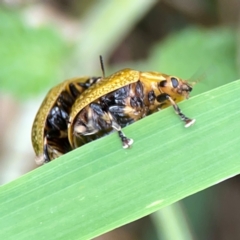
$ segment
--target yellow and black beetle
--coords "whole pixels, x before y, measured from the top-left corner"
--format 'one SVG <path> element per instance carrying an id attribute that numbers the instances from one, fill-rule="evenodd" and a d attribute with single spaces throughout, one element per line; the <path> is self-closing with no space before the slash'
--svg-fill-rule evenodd
<path id="1" fill-rule="evenodd" d="M 84 91 L 76 100 L 72 107 L 70 114 L 68 130 L 68 137 L 72 148 L 76 148 L 86 143 L 108 134 L 113 131 L 117 131 L 121 139 L 124 148 L 128 148 L 134 141 L 126 137 L 123 133 L 121 129 L 126 126 L 142 118 L 168 106 L 172 105 L 175 111 L 185 123 L 185 128 L 191 125 L 196 121 L 185 116 L 178 107 L 176 103 L 188 98 L 192 88 L 189 83 L 176 77 L 156 72 L 142 72 L 129 69 L 124 69 L 108 77 L 104 78 L 100 81 L 94 84 Z"/>
<path id="2" fill-rule="evenodd" d="M 32 129 L 32 141 L 35 152 L 37 156 L 36 160 L 39 165 L 50 161 L 71 150 L 108 134 L 113 131 L 117 131 L 122 142 L 123 148 L 129 148 L 134 141 L 126 137 L 122 131 L 122 128 L 140 119 L 157 111 L 172 105 L 175 111 L 179 116 L 181 120 L 185 122 L 185 128 L 191 125 L 196 121 L 185 116 L 176 103 L 188 98 L 191 91 L 192 87 L 188 82 L 176 77 L 156 72 L 142 72 L 130 69 L 124 69 L 113 74 L 108 77 L 104 77 L 104 70 L 102 64 L 103 77 L 89 77 L 75 78 L 67 80 L 51 89 L 45 98 L 35 118 Z"/>

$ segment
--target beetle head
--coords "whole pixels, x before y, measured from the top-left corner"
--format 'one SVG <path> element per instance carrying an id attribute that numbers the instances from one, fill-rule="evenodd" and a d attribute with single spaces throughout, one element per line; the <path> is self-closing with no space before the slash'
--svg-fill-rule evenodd
<path id="1" fill-rule="evenodd" d="M 181 99 L 187 99 L 189 98 L 189 94 L 192 90 L 192 85 L 193 87 L 194 83 L 190 83 L 177 77 L 173 76 L 167 76 L 166 74 L 165 79 L 166 80 L 161 80 L 158 85 L 160 92 L 162 92 L 166 93 L 175 98 L 180 100 Z"/>

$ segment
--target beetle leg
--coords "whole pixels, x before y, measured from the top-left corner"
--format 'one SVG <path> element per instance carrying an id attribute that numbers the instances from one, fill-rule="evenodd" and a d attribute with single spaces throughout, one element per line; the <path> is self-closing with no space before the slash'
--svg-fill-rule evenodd
<path id="1" fill-rule="evenodd" d="M 133 141 L 132 139 L 126 137 L 124 133 L 123 134 L 122 129 L 118 122 L 117 122 L 112 114 L 109 110 L 105 111 L 102 110 L 100 106 L 101 105 L 95 104 L 91 104 L 91 108 L 92 106 L 97 113 L 98 113 L 99 117 L 112 127 L 112 129 L 116 130 L 118 133 L 122 143 L 123 148 L 128 148 L 132 145 Z"/>
<path id="2" fill-rule="evenodd" d="M 49 158 L 48 148 L 47 139 L 45 136 L 44 141 L 43 153 L 44 159 L 44 163 L 46 163 L 50 162 L 50 156 Z"/>
<path id="3" fill-rule="evenodd" d="M 121 139 L 123 148 L 129 148 L 133 143 L 133 139 L 127 138 L 123 132 L 122 133 L 121 127 L 117 122 L 113 121 L 112 122 L 112 128 L 116 130 L 117 131 L 120 138 Z"/>
<path id="4" fill-rule="evenodd" d="M 94 122 L 93 117 L 94 113 L 92 108 L 90 106 L 86 112 L 86 120 L 79 123 L 75 125 L 74 129 L 74 133 L 79 134 L 84 136 L 91 135 L 95 134 L 98 130 L 95 125 Z"/>
<path id="5" fill-rule="evenodd" d="M 127 138 L 121 130 L 118 130 L 118 133 L 120 138 L 122 142 L 123 148 L 129 148 L 133 143 L 133 139 Z"/>
<path id="6" fill-rule="evenodd" d="M 195 119 L 191 119 L 187 117 L 183 114 L 178 106 L 175 102 L 168 94 L 164 93 L 163 93 L 158 96 L 157 97 L 157 101 L 160 102 L 164 102 L 165 100 L 169 100 L 174 109 L 176 113 L 177 114 L 178 114 L 181 120 L 185 122 L 185 127 L 188 127 L 192 125 L 193 123 L 194 125 Z"/>
<path id="7" fill-rule="evenodd" d="M 172 98 L 168 95 L 165 97 L 169 100 L 173 107 L 176 113 L 177 114 L 178 114 L 181 120 L 185 122 L 185 127 L 188 127 L 194 124 L 195 120 L 196 119 L 191 119 L 187 117 L 183 114 L 178 106 Z"/>
<path id="8" fill-rule="evenodd" d="M 122 133 L 122 129 L 121 127 L 114 118 L 110 111 L 107 111 L 105 114 L 107 114 L 107 118 L 106 116 L 106 115 L 102 117 L 107 120 L 111 123 L 111 127 L 117 131 L 122 142 L 123 149 L 124 148 L 128 148 L 132 145 L 133 141 L 133 139 L 127 138 L 123 132 Z"/>
<path id="9" fill-rule="evenodd" d="M 120 138 L 121 139 L 123 148 L 129 148 L 133 143 L 133 139 L 127 138 L 124 133 L 123 133 L 121 129 L 122 129 L 120 125 L 115 121 L 111 113 L 110 112 L 106 113 L 108 114 L 110 121 L 111 119 L 111 124 L 112 128 L 116 130 L 117 131 Z"/>
<path id="10" fill-rule="evenodd" d="M 48 137 L 48 135 L 46 135 L 44 139 L 43 150 L 43 159 L 41 164 L 50 162 L 51 160 L 56 158 L 69 151 L 70 151 L 69 147 L 71 146 L 66 145 L 66 141 L 64 141 L 64 138 L 59 138 L 58 140 L 62 139 L 61 140 L 61 142 L 57 141 L 57 139 L 53 139 L 53 140 Z M 38 163 L 40 160 L 41 159 L 38 159 Z M 55 142 L 56 141 L 58 142 Z"/>
<path id="11" fill-rule="evenodd" d="M 64 130 L 51 129 L 47 131 L 46 137 L 50 139 L 53 138 L 66 138 L 67 136 L 67 132 L 68 131 Z"/>

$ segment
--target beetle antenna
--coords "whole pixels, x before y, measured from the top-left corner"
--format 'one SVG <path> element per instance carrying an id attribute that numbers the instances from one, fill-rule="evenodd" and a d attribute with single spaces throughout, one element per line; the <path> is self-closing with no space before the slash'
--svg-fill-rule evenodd
<path id="1" fill-rule="evenodd" d="M 102 77 L 105 78 L 105 71 L 104 66 L 103 59 L 102 55 L 99 56 L 100 60 L 101 67 L 102 73 Z"/>
<path id="2" fill-rule="evenodd" d="M 215 72 L 216 72 L 216 68 L 214 66 L 210 66 L 206 69 L 200 69 L 193 74 L 191 78 L 190 76 L 189 83 L 193 85 L 194 85 L 200 82 L 208 77 Z M 193 80 L 196 79 L 195 81 L 190 81 Z"/>

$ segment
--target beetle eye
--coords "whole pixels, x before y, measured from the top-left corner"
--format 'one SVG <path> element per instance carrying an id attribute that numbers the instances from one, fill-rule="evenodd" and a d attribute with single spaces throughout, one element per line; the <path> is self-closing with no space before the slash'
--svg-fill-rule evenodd
<path id="1" fill-rule="evenodd" d="M 177 79 L 173 77 L 171 79 L 172 85 L 174 88 L 178 88 L 177 87 L 179 83 Z"/>
<path id="2" fill-rule="evenodd" d="M 165 80 L 161 80 L 163 81 L 159 82 L 158 86 L 159 84 L 159 87 L 165 87 L 167 85 L 167 81 Z"/>

